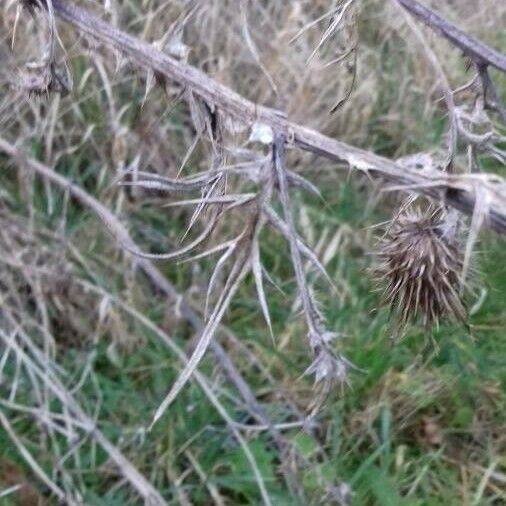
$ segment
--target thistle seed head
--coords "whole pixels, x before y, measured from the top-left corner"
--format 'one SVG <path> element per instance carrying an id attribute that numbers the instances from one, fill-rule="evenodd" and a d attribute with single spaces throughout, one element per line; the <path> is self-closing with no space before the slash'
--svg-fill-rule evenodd
<path id="1" fill-rule="evenodd" d="M 383 298 L 385 303 L 391 306 L 393 313 L 397 316 L 399 325 L 403 326 L 411 319 L 421 318 L 424 325 L 427 329 L 434 323 L 438 324 L 441 319 L 464 321 L 466 314 L 460 291 L 461 274 L 463 268 L 464 256 L 458 234 L 458 216 L 453 212 L 448 212 L 441 207 L 433 208 L 423 211 L 411 209 L 403 212 L 393 221 L 388 232 L 380 245 L 380 253 L 383 263 L 377 270 L 380 280 L 386 284 Z"/>

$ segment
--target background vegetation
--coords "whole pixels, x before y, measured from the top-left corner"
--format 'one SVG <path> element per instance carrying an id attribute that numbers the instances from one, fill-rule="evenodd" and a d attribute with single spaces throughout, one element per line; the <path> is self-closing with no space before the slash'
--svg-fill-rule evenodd
<path id="1" fill-rule="evenodd" d="M 291 166 L 321 188 L 323 199 L 295 192 L 297 228 L 319 256 L 338 290 L 332 291 L 323 279 L 313 279 L 322 309 L 346 356 L 363 371 L 350 374 L 350 387 L 334 387 L 310 421 L 316 391 L 310 378 L 303 375 L 310 362 L 297 307 L 288 247 L 277 235 L 265 232 L 260 255 L 273 280 L 265 285 L 272 318 L 274 340 L 264 323 L 251 278 L 241 287 L 216 337 L 279 432 L 286 447 L 274 444 L 272 433 L 255 420 L 248 405 L 210 353 L 199 368 L 250 449 L 273 506 L 297 504 L 286 480 L 288 468 L 303 492 L 302 504 L 405 505 L 506 505 L 506 340 L 506 267 L 503 237 L 483 232 L 474 259 L 479 275 L 478 288 L 469 301 L 469 326 L 443 324 L 428 337 L 419 326 L 410 326 L 401 339 L 393 341 L 388 308 L 381 308 L 373 273 L 375 241 L 400 198 L 382 191 L 378 183 L 311 156 L 290 153 Z M 103 433 L 164 497 L 168 504 L 261 505 L 262 500 L 252 466 L 229 426 L 197 383 L 191 381 L 153 430 L 147 431 L 154 412 L 181 369 L 180 361 L 138 317 L 148 318 L 184 350 L 194 333 L 181 317 L 179 307 L 150 283 L 89 210 L 44 180 L 17 169 L 12 160 L 0 156 L 0 323 L 3 335 L 12 332 L 12 318 L 21 323 L 28 339 L 45 351 L 47 362 Z M 306 63 L 327 25 L 322 21 L 290 43 L 299 30 L 338 4 L 329 0 L 281 2 L 194 1 L 82 2 L 123 29 L 149 41 L 169 42 L 169 50 L 251 99 L 287 112 L 290 118 L 335 137 L 393 158 L 437 148 L 444 132 L 445 114 L 431 66 L 393 2 L 356 1 L 340 34 L 326 43 L 310 64 Z M 165 90 L 114 52 L 59 25 L 74 88 L 68 96 L 30 97 L 16 86 L 16 66 L 31 59 L 40 47 L 40 21 L 22 13 L 11 52 L 16 3 L 2 5 L 0 132 L 5 137 L 82 188 L 114 212 L 146 252 L 165 252 L 175 247 L 185 231 L 191 211 L 162 207 L 180 196 L 116 186 L 119 172 L 135 164 L 174 178 L 186 157 L 185 174 L 203 170 L 207 161 L 201 144 L 187 157 L 195 135 L 186 104 L 173 98 L 181 91 L 170 82 Z M 0 411 L 21 442 L 55 483 L 90 506 L 142 504 L 104 450 L 85 432 L 71 439 L 64 403 L 50 396 L 2 343 L 0 362 Z M 58 504 L 20 453 L 5 425 L 0 432 L 0 491 L 21 484 L 21 488 L 0 499 L 1 504 Z M 506 50 L 506 7 L 493 0 L 433 2 L 442 14 L 499 50 Z M 159 269 L 199 314 L 202 310 L 212 259 L 193 263 L 159 263 Z M 424 30 L 454 89 L 470 78 L 465 61 L 449 45 Z M 351 61 L 323 67 L 358 40 L 356 84 L 348 101 L 333 116 L 328 111 L 351 87 Z M 63 414 L 62 431 L 47 427 L 33 406 Z M 486 170 L 506 175 L 497 161 L 483 157 Z M 501 95 L 506 98 L 505 77 L 495 76 Z"/>

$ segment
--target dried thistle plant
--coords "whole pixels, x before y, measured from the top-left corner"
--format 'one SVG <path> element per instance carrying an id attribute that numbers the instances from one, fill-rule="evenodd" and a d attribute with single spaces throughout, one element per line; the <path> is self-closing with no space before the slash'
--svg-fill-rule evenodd
<path id="1" fill-rule="evenodd" d="M 414 208 L 402 209 L 394 219 L 379 246 L 379 254 L 383 262 L 376 270 L 381 282 L 386 284 L 383 298 L 385 303 L 391 306 L 392 313 L 396 315 L 399 326 L 403 327 L 411 320 L 421 319 L 426 329 L 442 320 L 465 321 L 466 313 L 461 291 L 462 274 L 464 263 L 464 248 L 459 234 L 461 226 L 460 220 L 455 211 L 447 211 L 443 206 L 431 206 L 424 210 Z"/>
<path id="2" fill-rule="evenodd" d="M 435 187 L 458 189 L 457 196 L 468 196 L 472 182 L 467 178 L 450 178 L 439 169 L 405 169 L 385 159 L 332 140 L 287 120 L 284 113 L 263 107 L 245 99 L 186 63 L 188 45 L 184 41 L 184 27 L 190 13 L 183 15 L 164 37 L 151 45 L 118 30 L 63 0 L 43 0 L 48 13 L 41 16 L 49 22 L 48 45 L 44 43 L 40 69 L 35 64 L 30 87 L 47 91 L 59 81 L 53 74 L 55 40 L 54 13 L 75 26 L 86 36 L 105 42 L 142 69 L 148 68 L 144 103 L 155 79 L 167 91 L 167 82 L 174 80 L 177 84 L 178 98 L 186 102 L 195 135 L 175 178 L 139 169 L 145 162 L 140 155 L 120 176 L 133 176 L 122 185 L 164 193 L 189 192 L 192 197 L 178 202 L 166 202 L 171 207 L 192 205 L 194 209 L 180 248 L 167 253 L 144 253 L 120 238 L 125 249 L 143 259 L 190 261 L 220 255 L 210 276 L 203 312 L 206 319 L 197 345 L 183 371 L 156 413 L 154 422 L 160 417 L 195 372 L 239 287 L 248 273 L 252 273 L 261 311 L 272 334 L 272 325 L 262 280 L 267 273 L 260 254 L 260 234 L 265 225 L 271 226 L 287 240 L 296 284 L 296 293 L 302 308 L 311 363 L 307 370 L 326 391 L 334 382 L 347 383 L 347 372 L 354 366 L 340 354 L 333 342 L 338 335 L 329 329 L 318 309 L 318 302 L 308 281 L 307 268 L 314 268 L 329 278 L 317 257 L 299 236 L 293 214 L 291 186 L 319 193 L 313 184 L 287 167 L 284 148 L 291 145 L 341 161 L 368 174 L 386 175 L 389 180 L 402 181 L 402 191 L 416 191 L 433 196 Z M 383 247 L 385 265 L 383 275 L 388 279 L 387 299 L 397 308 L 402 323 L 421 314 L 426 326 L 445 317 L 464 319 L 465 311 L 458 291 L 466 270 L 466 258 L 461 258 L 456 216 L 440 207 L 423 212 L 403 212 L 394 222 Z M 353 0 L 345 0 L 322 18 L 332 17 L 330 25 L 308 60 L 312 59 L 340 27 L 348 12 L 351 19 Z M 473 216 L 476 232 L 492 207 L 487 198 L 497 207 L 500 200 L 487 190 L 466 203 L 467 210 L 478 209 Z M 200 144 L 210 164 L 203 172 L 182 175 L 190 158 Z M 243 141 L 239 135 L 251 129 L 249 143 L 263 143 L 261 150 L 229 147 Z M 461 129 L 477 127 L 478 119 L 457 114 L 459 109 L 452 107 Z M 241 21 L 242 32 L 254 57 L 256 53 L 243 9 Z M 355 52 L 353 37 L 335 63 Z M 96 65 L 106 89 L 110 88 L 104 65 Z M 501 213 L 495 212 L 496 227 L 505 227 Z M 231 226 L 231 218 L 241 222 L 240 233 Z M 112 91 L 107 94 L 111 111 L 115 111 Z M 484 147 L 476 136 L 471 138 L 476 149 Z M 272 71 L 255 58 L 265 75 Z M 124 168 L 126 155 L 121 155 L 118 165 Z M 441 200 L 452 203 L 450 191 Z M 479 197 L 486 202 L 481 206 L 473 206 Z M 197 19 L 205 11 L 196 8 L 194 14 Z M 281 208 L 281 216 L 275 213 L 276 204 Z M 306 116 L 307 100 L 302 100 Z M 305 258 L 309 267 L 302 265 Z M 114 119 L 115 127 L 121 122 Z"/>

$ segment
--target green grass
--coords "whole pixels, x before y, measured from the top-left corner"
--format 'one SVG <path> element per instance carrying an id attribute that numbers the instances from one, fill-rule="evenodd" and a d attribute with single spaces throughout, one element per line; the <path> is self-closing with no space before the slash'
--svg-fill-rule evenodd
<path id="1" fill-rule="evenodd" d="M 479 262 L 486 298 L 471 320 L 471 335 L 461 326 L 443 326 L 434 336 L 437 348 L 415 326 L 399 341 L 391 342 L 387 309 L 377 309 L 378 297 L 369 268 L 367 225 L 381 219 L 381 212 L 366 216 L 359 212 L 364 194 L 352 180 L 329 193 L 327 208 L 309 200 L 306 204 L 316 238 L 324 228 L 354 230 L 327 265 L 331 277 L 347 288 L 342 302 L 319 280 L 316 286 L 331 328 L 343 334 L 338 343 L 346 355 L 366 373 L 351 373 L 351 387 L 330 392 L 317 416 L 318 430 L 313 435 L 294 429 L 284 434 L 307 460 L 298 467 L 299 478 L 310 504 L 320 504 L 323 484 L 345 482 L 354 490 L 352 505 L 461 505 L 464 496 L 473 497 L 483 473 L 472 465 L 488 467 L 492 461 L 498 461 L 497 471 L 504 471 L 499 435 L 504 427 L 506 368 L 505 318 L 506 268 L 502 259 L 503 240 L 486 233 L 479 245 Z M 176 497 L 172 477 L 185 475 L 183 489 L 194 504 L 208 504 L 209 490 L 189 464 L 186 451 L 193 455 L 207 479 L 232 504 L 260 504 L 260 496 L 247 459 L 208 400 L 194 384 L 189 385 L 150 434 L 142 431 L 177 374 L 176 359 L 149 333 L 134 321 L 123 321 L 127 344 L 110 347 L 115 337 L 109 330 L 76 346 L 65 332 L 58 336 L 59 363 L 78 378 L 90 351 L 94 353 L 92 373 L 81 389 L 79 399 L 90 411 L 100 397 L 99 426 L 168 498 Z M 273 344 L 261 317 L 250 279 L 240 291 L 225 321 L 275 379 L 273 384 L 250 365 L 240 351 L 229 348 L 232 358 L 274 421 L 286 421 L 286 405 L 274 395 L 280 387 L 306 411 L 313 395 L 310 379 L 300 377 L 309 362 L 302 325 L 290 312 L 294 286 L 286 264 L 287 250 L 280 240 L 267 234 L 261 254 L 286 295 L 269 285 L 267 289 L 276 340 Z M 111 242 L 94 219 L 72 203 L 67 212 L 67 238 L 79 248 L 88 268 L 76 265 L 79 275 L 118 294 L 125 294 L 125 279 L 122 275 L 111 276 L 104 261 Z M 139 504 L 125 488 L 111 489 L 109 476 L 98 471 L 107 465 L 107 455 L 90 445 L 82 446 L 80 476 L 87 503 L 96 505 Z M 265 432 L 248 435 L 248 442 L 275 505 L 294 504 L 279 473 L 279 453 Z M 133 298 L 152 320 L 162 324 L 167 302 L 138 279 L 139 291 Z M 58 219 L 60 206 L 51 217 L 46 215 L 42 189 L 36 191 L 37 221 L 51 228 Z M 180 289 L 188 288 L 187 270 L 168 265 L 162 268 Z M 248 423 L 249 414 L 222 393 L 221 400 L 237 422 Z M 143 227 L 163 236 L 167 223 L 147 211 Z M 25 465 L 2 435 L 1 458 L 25 469 Z M 189 330 L 181 324 L 174 329 L 174 338 L 183 346 Z M 212 376 L 214 364 L 208 357 L 200 370 Z M 489 490 L 478 504 L 498 504 Z M 27 438 L 33 430 L 28 423 L 17 427 Z M 458 463 L 468 471 L 467 481 L 464 485 Z M 236 395 L 225 382 L 220 382 L 222 391 Z M 91 226 L 93 230 L 93 244 L 85 242 Z M 432 423 L 434 435 L 426 427 Z M 42 459 L 49 468 L 50 459 Z"/>
<path id="2" fill-rule="evenodd" d="M 313 179 L 324 191 L 325 205 L 319 199 L 295 192 L 299 222 L 308 223 L 314 244 L 326 236 L 319 253 L 337 287 L 337 294 L 320 278 L 314 286 L 330 329 L 340 334 L 335 346 L 364 372 L 350 372 L 350 387 L 334 387 L 317 411 L 315 430 L 290 429 L 281 431 L 299 458 L 281 454 L 266 431 L 242 431 L 274 506 L 296 505 L 281 474 L 281 462 L 293 459 L 296 477 L 306 497 L 300 506 L 326 505 L 325 488 L 345 483 L 354 491 L 349 506 L 497 506 L 506 503 L 505 483 L 492 476 L 480 495 L 480 484 L 489 466 L 504 480 L 506 473 L 506 339 L 506 270 L 504 239 L 484 231 L 475 250 L 483 299 L 470 318 L 470 332 L 461 325 L 441 325 L 430 340 L 418 326 L 411 326 L 403 337 L 393 342 L 388 308 L 380 308 L 377 287 L 370 271 L 375 233 L 369 227 L 391 216 L 393 197 L 387 196 L 373 207 L 370 181 L 357 175 L 330 176 L 324 172 Z M 67 372 L 65 383 L 71 387 L 89 370 L 77 396 L 87 413 L 98 411 L 98 427 L 173 505 L 179 504 L 178 488 L 197 506 L 213 504 L 210 490 L 217 490 L 227 505 L 260 505 L 262 499 L 248 459 L 215 408 L 194 381 L 188 384 L 152 431 L 146 431 L 154 412 L 181 370 L 178 360 L 160 341 L 157 336 L 110 303 L 108 317 L 98 326 L 100 299 L 79 289 L 63 293 L 48 287 L 47 304 L 56 343 L 56 361 Z M 302 321 L 292 311 L 295 288 L 286 242 L 269 230 L 262 235 L 261 258 L 276 285 L 265 283 L 275 337 L 274 343 L 263 320 L 251 275 L 244 283 L 226 315 L 225 323 L 262 366 L 252 364 L 249 356 L 222 332 L 217 337 L 274 424 L 293 421 L 293 405 L 306 416 L 316 395 L 311 379 L 302 375 L 311 362 Z M 169 302 L 138 272 L 134 272 L 98 219 L 71 199 L 66 208 L 63 192 L 52 188 L 54 206 L 50 213 L 44 184 L 37 178 L 28 197 L 5 159 L 0 157 L 0 212 L 26 220 L 32 207 L 38 245 L 64 254 L 64 263 L 73 267 L 71 284 L 82 279 L 128 302 L 164 330 L 184 349 L 193 331 L 187 323 L 173 320 Z M 439 142 L 444 126 L 443 113 L 424 114 L 427 99 L 419 89 L 413 89 L 409 102 L 396 109 L 399 74 L 411 72 L 403 51 L 397 51 L 399 36 L 382 42 L 379 88 L 363 132 L 352 133 L 371 149 L 386 156 L 432 148 Z M 92 139 L 76 155 L 62 156 L 55 168 L 115 210 L 120 189 L 107 187 L 113 176 L 104 173 L 107 157 L 99 158 L 92 144 L 111 143 L 102 97 L 94 91 L 79 107 L 81 127 L 96 124 Z M 87 506 L 142 505 L 127 484 L 121 483 L 107 455 L 86 437 L 79 451 L 80 462 L 66 462 Z M 146 251 L 163 252 L 175 246 L 185 229 L 185 216 L 156 206 L 161 201 L 126 198 L 120 214 L 135 239 Z M 0 429 L 0 490 L 19 482 L 31 484 L 36 496 L 54 504 L 4 432 Z M 50 443 L 30 416 L 19 416 L 3 408 L 26 445 L 49 475 L 57 468 Z M 246 424 L 256 423 L 209 354 L 198 369 L 210 378 L 217 396 L 235 422 Z M 182 294 L 195 286 L 203 293 L 213 258 L 197 265 L 158 263 L 161 270 Z M 17 366 L 9 360 L 0 379 L 0 396 L 7 399 Z M 142 87 L 116 88 L 118 104 L 142 101 Z M 49 238 L 37 231 L 58 230 L 65 210 L 64 242 Z M 34 395 L 29 383 L 23 383 L 15 400 L 31 404 Z M 60 296 L 74 311 L 63 318 L 53 297 Z M 483 169 L 504 175 L 504 169 L 490 159 L 484 160 Z M 76 79 L 86 70 L 86 60 L 78 58 L 73 62 Z M 123 117 L 125 124 L 135 123 L 137 109 L 131 106 Z M 175 130 L 170 148 L 180 149 L 185 137 Z M 392 110 L 413 121 L 383 121 Z M 40 141 L 32 141 L 31 154 L 39 158 L 44 151 Z M 177 125 L 188 119 L 178 108 L 170 120 Z M 22 504 L 14 495 L 0 500 L 2 506 Z M 202 301 L 202 293 L 190 292 L 188 297 Z M 200 169 L 191 157 L 188 172 Z M 33 330 L 33 339 L 40 344 L 41 332 Z M 66 441 L 59 435 L 53 440 L 65 447 Z M 61 266 L 50 258 L 47 265 L 57 269 Z M 28 313 L 39 316 L 29 303 Z"/>

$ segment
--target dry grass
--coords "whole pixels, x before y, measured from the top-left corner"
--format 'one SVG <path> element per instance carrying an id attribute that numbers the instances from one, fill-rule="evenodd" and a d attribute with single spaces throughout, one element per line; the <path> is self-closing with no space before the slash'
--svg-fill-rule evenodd
<path id="1" fill-rule="evenodd" d="M 499 504 L 504 498 L 504 470 L 498 460 L 505 443 L 501 435 L 501 369 L 471 380 L 484 399 L 456 400 L 451 389 L 466 391 L 450 358 L 421 361 L 421 352 L 402 342 L 389 358 L 380 344 L 386 320 L 385 312 L 369 313 L 379 300 L 367 298 L 373 282 L 353 272 L 371 267 L 372 232 L 365 229 L 400 203 L 396 196 L 386 197 L 363 171 L 349 187 L 332 163 L 288 148 L 275 132 L 266 144 L 248 142 L 249 131 L 229 118 L 222 119 L 197 95 L 158 73 L 143 70 L 110 47 L 75 32 L 38 7 L 31 15 L 12 1 L 2 5 L 0 85 L 7 90 L 0 100 L 2 166 L 0 197 L 0 391 L 1 455 L 5 466 L 23 470 L 20 479 L 0 481 L 6 490 L 21 482 L 25 496 L 76 504 L 320 504 L 446 504 Z M 480 108 L 478 81 L 456 94 L 450 93 L 474 77 L 457 51 L 427 29 L 403 18 L 394 2 L 364 1 L 149 1 L 82 5 L 183 63 L 189 63 L 250 100 L 283 112 L 288 118 L 337 139 L 395 159 L 423 150 L 427 155 L 399 159 L 409 171 L 423 160 L 429 171 L 442 165 L 457 174 L 485 170 L 503 174 L 502 125 Z M 467 246 L 445 259 L 452 264 L 450 313 L 463 315 L 457 292 L 490 206 L 501 201 L 503 187 L 490 177 L 475 173 L 454 185 L 486 189 L 475 195 L 479 205 L 468 225 Z M 474 2 L 433 3 L 440 13 L 499 50 L 505 48 L 502 33 L 506 8 L 486 0 L 477 9 Z M 464 359 L 466 372 L 487 361 L 482 348 L 461 344 L 462 326 L 443 326 L 442 348 Z M 500 303 L 472 332 L 498 336 L 504 316 Z M 449 294 L 443 288 L 445 299 L 424 308 L 427 322 L 444 315 Z M 300 376 L 305 370 L 325 385 L 321 396 Z M 42 483 L 32 490 L 22 477 L 27 468 Z M 194 254 L 194 263 L 152 264 L 160 258 L 187 259 Z M 455 128 L 453 139 L 444 134 L 447 114 Z M 442 406 L 474 413 L 446 415 Z M 334 387 L 336 382 L 356 384 L 356 391 Z M 492 75 L 500 93 L 505 92 L 501 76 Z M 358 374 L 344 354 L 368 372 Z M 381 495 L 375 475 L 392 494 Z M 471 304 L 479 315 L 481 302 L 475 298 Z M 445 491 L 440 465 L 450 484 Z M 158 424 L 148 431 L 154 413 Z"/>

